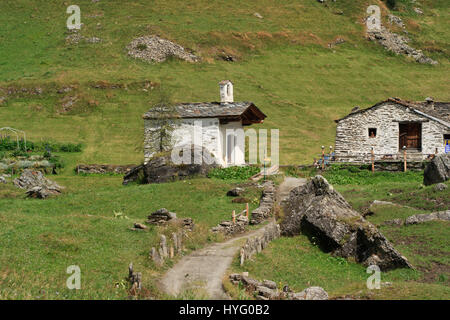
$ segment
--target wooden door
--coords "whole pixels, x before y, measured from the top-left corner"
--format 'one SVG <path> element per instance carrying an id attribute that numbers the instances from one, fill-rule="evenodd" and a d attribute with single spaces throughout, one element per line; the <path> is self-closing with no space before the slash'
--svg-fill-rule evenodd
<path id="1" fill-rule="evenodd" d="M 416 149 L 421 150 L 421 143 L 422 123 L 399 123 L 399 149 L 401 150 L 405 145 L 407 149 Z"/>

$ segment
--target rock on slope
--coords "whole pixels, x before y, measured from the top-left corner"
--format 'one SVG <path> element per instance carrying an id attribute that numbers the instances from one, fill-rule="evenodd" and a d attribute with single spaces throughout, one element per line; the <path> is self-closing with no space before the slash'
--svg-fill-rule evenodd
<path id="1" fill-rule="evenodd" d="M 424 184 L 429 185 L 441 182 L 447 181 L 450 177 L 450 153 L 445 154 L 439 154 L 429 163 L 425 169 L 424 174 Z"/>
<path id="2" fill-rule="evenodd" d="M 163 62 L 169 57 L 173 56 L 186 61 L 192 62 L 196 62 L 200 59 L 193 54 L 188 52 L 181 46 L 168 40 L 160 38 L 152 35 L 153 36 L 144 36 L 133 40 L 127 47 L 129 56 L 151 62 Z"/>
<path id="3" fill-rule="evenodd" d="M 140 184 L 157 183 L 161 183 L 182 180 L 195 176 L 206 176 L 211 169 L 217 167 L 217 162 L 213 155 L 205 148 L 200 149 L 196 147 L 191 147 L 191 153 L 190 164 L 176 164 L 172 162 L 172 150 L 162 152 L 156 155 L 149 160 L 148 163 L 140 165 L 130 170 L 130 172 L 125 175 L 123 183 L 125 185 L 132 182 L 136 182 Z M 202 159 L 201 164 L 195 164 L 197 157 Z M 184 150 L 181 146 L 179 150 Z"/>
<path id="4" fill-rule="evenodd" d="M 13 181 L 16 186 L 22 189 L 25 189 L 28 196 L 34 198 L 39 198 L 43 199 L 53 195 L 60 195 L 62 187 L 55 183 L 55 182 L 45 178 L 41 171 L 35 171 L 27 169 L 23 172 L 19 178 L 17 178 Z"/>
<path id="5" fill-rule="evenodd" d="M 356 261 L 365 265 L 376 264 L 383 270 L 405 267 L 412 267 L 405 257 L 398 253 L 389 242 L 377 229 L 357 212 L 353 210 L 346 200 L 321 176 L 316 176 L 304 185 L 293 189 L 284 206 L 285 217 L 281 224 L 281 231 L 283 235 L 291 236 L 301 233 L 307 234 L 312 239 L 325 251 L 343 257 L 353 257 Z"/>

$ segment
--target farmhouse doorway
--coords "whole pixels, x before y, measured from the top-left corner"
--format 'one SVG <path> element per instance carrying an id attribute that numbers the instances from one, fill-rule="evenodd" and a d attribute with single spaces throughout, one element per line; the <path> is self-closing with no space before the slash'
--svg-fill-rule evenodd
<path id="1" fill-rule="evenodd" d="M 422 123 L 410 122 L 412 123 L 399 123 L 399 150 L 401 150 L 405 145 L 407 149 L 411 149 L 420 151 L 422 147 Z"/>

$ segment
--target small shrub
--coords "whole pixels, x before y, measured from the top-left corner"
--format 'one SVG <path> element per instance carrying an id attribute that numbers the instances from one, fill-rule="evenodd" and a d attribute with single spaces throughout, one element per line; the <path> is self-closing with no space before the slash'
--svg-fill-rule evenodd
<path id="1" fill-rule="evenodd" d="M 216 178 L 224 180 L 245 180 L 260 172 L 260 168 L 253 166 L 231 166 L 233 167 L 221 168 L 217 168 L 210 171 L 208 175 L 209 178 Z"/>
<path id="2" fill-rule="evenodd" d="M 391 9 L 395 9 L 396 5 L 396 0 L 387 0 L 386 2 L 387 6 Z"/>

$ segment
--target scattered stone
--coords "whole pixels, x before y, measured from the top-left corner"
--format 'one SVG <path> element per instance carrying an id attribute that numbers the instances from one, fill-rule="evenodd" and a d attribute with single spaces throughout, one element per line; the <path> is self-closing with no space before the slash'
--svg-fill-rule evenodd
<path id="1" fill-rule="evenodd" d="M 450 210 L 445 211 L 437 212 L 436 212 L 428 214 L 419 214 L 408 217 L 405 221 L 405 225 L 419 224 L 422 223 L 432 221 L 450 221 Z"/>
<path id="2" fill-rule="evenodd" d="M 262 282 L 248 277 L 248 273 L 242 275 L 238 274 L 231 274 L 229 277 L 230 281 L 235 285 L 242 284 L 246 290 L 256 296 L 256 299 L 261 300 L 328 300 L 328 294 L 322 287 L 310 287 L 298 293 L 294 293 L 290 290 L 288 285 L 284 286 L 281 292 L 277 289 L 277 285 L 274 281 L 266 280 Z"/>
<path id="3" fill-rule="evenodd" d="M 256 13 L 255 11 L 254 16 L 260 19 L 263 19 L 263 16 L 257 12 Z"/>
<path id="4" fill-rule="evenodd" d="M 199 58 L 195 55 L 186 51 L 183 47 L 168 40 L 159 37 L 154 35 L 149 36 L 145 36 L 135 39 L 127 46 L 128 54 L 129 55 L 135 58 L 141 59 L 145 61 L 151 62 L 155 62 L 159 63 L 164 61 L 170 57 L 176 57 L 183 60 L 191 62 L 198 62 Z"/>
<path id="5" fill-rule="evenodd" d="M 7 184 L 7 181 L 5 176 L 1 175 L 0 176 L 0 183 Z"/>
<path id="6" fill-rule="evenodd" d="M 184 229 L 191 231 L 193 230 L 195 226 L 194 222 L 192 218 L 177 218 L 176 213 L 170 212 L 165 208 L 162 208 L 152 213 L 148 217 L 147 224 L 156 225 L 165 225 L 169 223 L 173 225 L 177 225 Z"/>
<path id="7" fill-rule="evenodd" d="M 447 185 L 443 183 L 439 183 L 437 184 L 432 188 L 436 191 L 442 191 L 446 189 L 447 189 Z"/>
<path id="8" fill-rule="evenodd" d="M 440 154 L 434 157 L 432 161 L 426 166 L 424 173 L 424 182 L 423 180 L 424 185 L 430 185 L 447 181 L 450 177 L 450 152 L 445 154 Z"/>
<path id="9" fill-rule="evenodd" d="M 34 171 L 29 169 L 25 169 L 19 178 L 14 179 L 13 183 L 18 187 L 26 190 L 27 195 L 30 197 L 44 199 L 54 195 L 59 195 L 63 188 L 54 182 L 44 177 L 41 171 Z"/>
<path id="10" fill-rule="evenodd" d="M 342 44 L 346 42 L 343 38 L 339 37 L 337 38 L 333 41 L 334 42 L 328 43 L 328 47 L 331 48 L 333 48 L 338 45 Z"/>
<path id="11" fill-rule="evenodd" d="M 235 197 L 241 196 L 245 191 L 245 189 L 243 188 L 238 187 L 234 188 L 228 191 L 226 195 L 228 196 Z"/>
<path id="12" fill-rule="evenodd" d="M 148 228 L 148 227 L 143 224 L 139 223 L 134 223 L 134 228 L 136 229 L 140 229 L 144 230 Z"/>
<path id="13" fill-rule="evenodd" d="M 370 258 L 375 255 L 379 257 L 378 267 L 383 270 L 406 267 L 412 267 L 405 257 L 398 253 L 384 236 L 378 231 L 376 227 L 366 220 L 350 206 L 340 193 L 333 189 L 326 179 L 319 175 L 314 177 L 307 183 L 292 190 L 289 197 L 284 203 L 284 209 L 285 217 L 281 224 L 282 235 L 291 236 L 303 233 L 314 239 L 321 249 L 332 254 L 346 258 L 352 257 L 358 262 L 366 265 L 370 262 Z"/>
<path id="14" fill-rule="evenodd" d="M 423 13 L 422 9 L 421 9 L 417 7 L 415 7 L 414 10 L 416 13 L 422 15 Z"/>
<path id="15" fill-rule="evenodd" d="M 165 208 L 161 208 L 154 212 L 149 215 L 148 218 L 147 223 L 150 224 L 157 225 L 161 225 L 165 224 L 169 221 L 175 219 L 177 219 L 176 213 L 170 212 Z"/>
<path id="16" fill-rule="evenodd" d="M 264 286 L 259 286 L 256 288 L 256 292 L 258 296 L 261 296 L 270 300 L 272 299 L 273 300 L 276 296 L 277 298 L 278 292 L 276 291 L 271 289 Z"/>
<path id="17" fill-rule="evenodd" d="M 409 39 L 392 32 L 383 26 L 381 26 L 380 30 L 370 31 L 367 32 L 368 38 L 369 40 L 378 42 L 384 47 L 388 50 L 393 52 L 397 54 L 403 54 L 412 58 L 418 63 L 435 65 L 439 63 L 433 60 L 422 53 L 422 51 L 415 49 L 408 45 Z"/>
<path id="18" fill-rule="evenodd" d="M 277 289 L 277 285 L 276 282 L 269 280 L 263 280 L 263 286 L 268 287 L 266 288 L 275 289 L 273 290 Z"/>
<path id="19" fill-rule="evenodd" d="M 245 214 L 246 214 L 245 210 L 237 215 L 236 216 L 235 220 L 236 220 L 233 224 L 233 220 L 220 222 L 219 225 L 211 229 L 212 232 L 220 232 L 225 234 L 226 235 L 231 235 L 245 232 L 246 231 L 246 227 L 249 223 L 248 219 Z"/>
<path id="20" fill-rule="evenodd" d="M 101 164 L 103 165 L 95 164 L 79 164 L 75 169 L 78 175 L 79 173 L 88 174 L 103 174 L 110 173 L 121 174 L 125 174 L 129 172 L 132 168 L 136 167 L 136 165 L 113 165 Z"/>
<path id="21" fill-rule="evenodd" d="M 402 226 L 404 223 L 405 222 L 401 219 L 392 219 L 394 220 L 389 220 L 384 222 L 383 224 L 387 225 L 391 225 Z"/>
<path id="22" fill-rule="evenodd" d="M 293 301 L 294 300 L 328 300 L 328 295 L 326 291 L 323 288 L 319 287 L 309 287 L 301 292 L 292 294 L 291 296 Z"/>
<path id="23" fill-rule="evenodd" d="M 394 24 L 402 28 L 406 27 L 405 26 L 401 18 L 397 16 L 390 14 L 388 16 L 388 20 L 391 25 Z"/>
<path id="24" fill-rule="evenodd" d="M 132 285 L 131 292 L 135 292 L 137 290 L 141 290 L 142 286 L 142 273 L 133 271 L 133 265 L 134 264 L 130 263 L 129 268 L 129 276 L 128 278 L 130 282 Z"/>
<path id="25" fill-rule="evenodd" d="M 168 252 L 167 243 L 165 235 L 161 235 L 160 238 L 160 248 L 162 253 L 162 257 L 165 258 L 169 257 L 168 256 Z"/>

